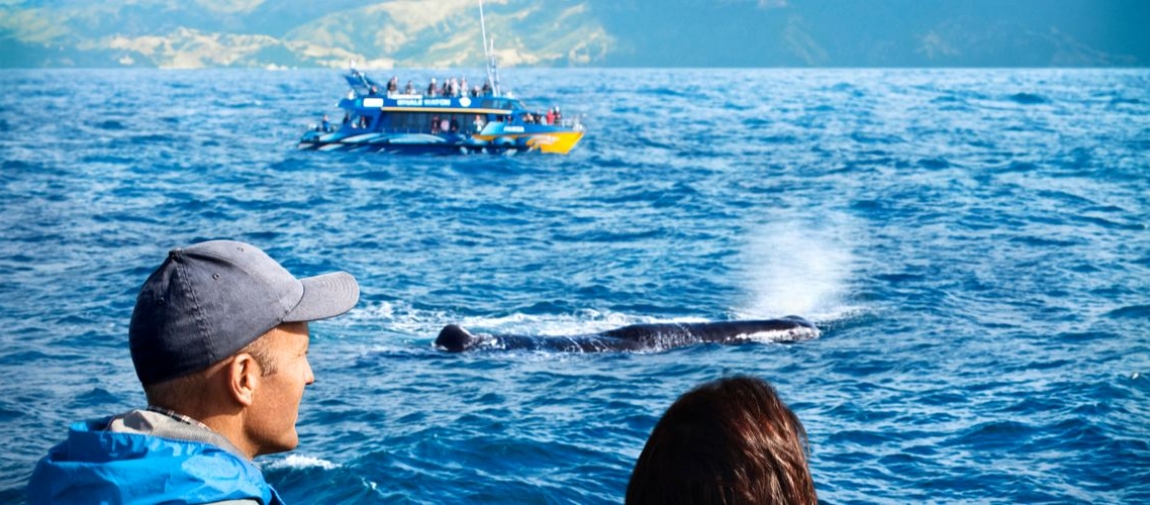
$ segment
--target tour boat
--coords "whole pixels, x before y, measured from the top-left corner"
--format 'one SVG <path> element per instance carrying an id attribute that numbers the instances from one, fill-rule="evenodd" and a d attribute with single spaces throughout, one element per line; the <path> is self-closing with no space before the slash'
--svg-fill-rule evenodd
<path id="1" fill-rule="evenodd" d="M 352 89 L 338 104 L 343 116 L 337 124 L 325 116 L 323 122 L 310 128 L 299 141 L 298 148 L 302 150 L 453 154 L 460 153 L 508 154 L 534 152 L 567 154 L 578 144 L 585 133 L 579 117 L 564 117 L 558 105 L 543 111 L 531 109 L 519 100 L 501 92 L 495 60 L 488 46 L 482 8 L 480 3 L 488 77 L 482 88 L 468 89 L 453 79 L 441 85 L 434 80 L 417 94 L 410 82 L 401 92 L 395 77 L 384 86 L 352 67 L 344 77 Z"/>
<path id="2" fill-rule="evenodd" d="M 492 93 L 487 94 L 441 95 L 391 93 L 361 72 L 353 69 L 345 76 L 353 90 L 338 103 L 344 117 L 337 123 L 326 120 L 307 131 L 300 140 L 298 147 L 303 150 L 329 150 L 413 153 L 480 153 L 503 154 L 533 151 L 566 154 L 576 146 L 584 135 L 584 129 L 578 118 L 564 118 L 557 106 L 545 112 L 532 110 L 516 99 Z"/>

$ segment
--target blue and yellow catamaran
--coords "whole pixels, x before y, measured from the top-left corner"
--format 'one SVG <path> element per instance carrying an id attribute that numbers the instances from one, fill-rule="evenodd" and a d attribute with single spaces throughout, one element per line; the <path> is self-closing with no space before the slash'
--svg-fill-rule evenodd
<path id="1" fill-rule="evenodd" d="M 300 150 L 451 154 L 465 153 L 511 154 L 530 151 L 565 154 L 571 151 L 584 136 L 584 128 L 578 118 L 564 118 L 556 106 L 544 112 L 530 109 L 519 100 L 501 93 L 495 61 L 487 41 L 481 1 L 480 9 L 488 76 L 483 88 L 463 89 L 445 82 L 440 89 L 434 79 L 424 92 L 415 93 L 410 84 L 401 92 L 395 77 L 384 86 L 352 67 L 345 77 L 352 90 L 337 105 L 343 112 L 342 122 L 335 126 L 326 118 L 304 134 L 297 145 Z"/>

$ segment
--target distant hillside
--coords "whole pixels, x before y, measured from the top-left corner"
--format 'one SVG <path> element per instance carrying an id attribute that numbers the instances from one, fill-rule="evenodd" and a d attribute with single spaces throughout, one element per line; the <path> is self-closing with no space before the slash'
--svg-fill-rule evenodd
<path id="1" fill-rule="evenodd" d="M 493 37 L 502 66 L 761 67 L 916 67 L 961 66 L 1072 67 L 1147 66 L 1150 62 L 1150 1 L 1130 0 L 486 0 L 488 34 Z M 226 67 L 344 67 L 351 60 L 366 68 L 480 66 L 483 58 L 477 1 L 471 0 L 101 0 L 0 0 L 0 67 L 154 67 L 177 68 Z"/>
<path id="2" fill-rule="evenodd" d="M 132 66 L 180 68 L 223 67 L 345 67 L 350 60 L 370 68 L 479 66 L 483 60 L 478 4 L 472 0 L 356 2 L 307 0 L 245 1 L 110 0 L 103 2 L 23 2 L 0 6 L 0 67 L 99 67 Z M 486 24 L 501 64 L 548 66 L 600 64 L 614 43 L 584 2 L 485 1 Z"/>

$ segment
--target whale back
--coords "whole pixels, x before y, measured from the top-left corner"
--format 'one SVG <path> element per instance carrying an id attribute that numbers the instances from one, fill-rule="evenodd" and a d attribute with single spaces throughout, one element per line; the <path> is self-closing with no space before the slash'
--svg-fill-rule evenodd
<path id="1" fill-rule="evenodd" d="M 792 342 L 816 338 L 821 334 L 812 323 L 798 316 L 788 316 L 780 319 L 760 320 L 727 321 L 696 323 L 674 323 L 636 324 L 605 332 L 601 335 L 637 342 L 644 348 L 665 349 L 695 343 L 734 343 L 744 341 L 777 342 Z"/>
<path id="2" fill-rule="evenodd" d="M 477 348 L 529 350 L 543 350 L 561 352 L 589 352 L 663 350 L 699 343 L 779 342 L 784 343 L 817 338 L 821 333 L 812 323 L 798 316 L 788 316 L 780 319 L 686 323 L 637 324 L 595 334 L 544 337 L 536 336 L 472 334 L 458 325 L 450 324 L 442 329 L 434 343 L 438 348 L 451 352 L 461 352 Z"/>

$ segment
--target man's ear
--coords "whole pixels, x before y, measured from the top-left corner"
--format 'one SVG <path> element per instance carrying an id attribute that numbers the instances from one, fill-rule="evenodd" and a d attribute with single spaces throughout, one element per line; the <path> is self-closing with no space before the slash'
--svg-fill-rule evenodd
<path id="1" fill-rule="evenodd" d="M 253 356 L 247 353 L 238 353 L 231 361 L 227 368 L 229 391 L 235 400 L 246 408 L 254 403 L 255 392 L 259 386 L 262 371 L 258 363 Z"/>

